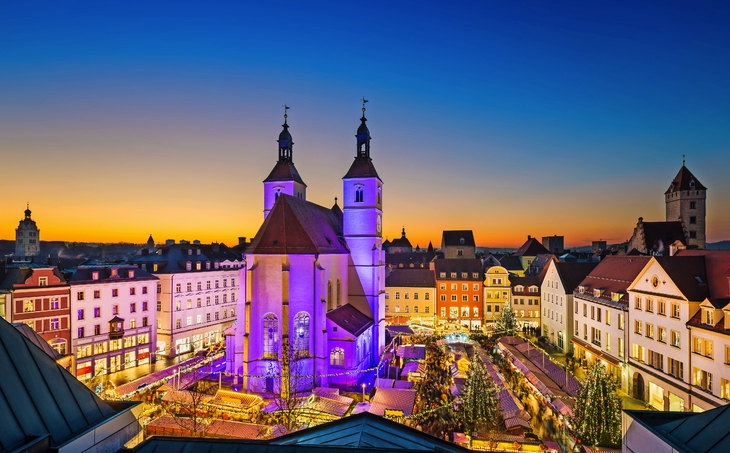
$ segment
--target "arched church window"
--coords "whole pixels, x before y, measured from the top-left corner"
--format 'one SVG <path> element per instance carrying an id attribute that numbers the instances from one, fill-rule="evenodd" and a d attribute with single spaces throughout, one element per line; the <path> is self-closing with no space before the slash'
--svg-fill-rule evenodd
<path id="1" fill-rule="evenodd" d="M 332 281 L 330 280 L 328 281 L 327 294 L 327 311 L 329 311 L 333 310 L 334 306 L 333 305 L 333 296 Z"/>
<path id="2" fill-rule="evenodd" d="M 342 294 L 341 281 L 338 277 L 337 282 L 337 305 L 336 305 L 338 308 L 341 307 L 342 303 Z"/>
<path id="3" fill-rule="evenodd" d="M 330 365 L 335 366 L 344 366 L 344 351 L 341 347 L 336 347 L 331 350 L 330 357 Z"/>
<path id="4" fill-rule="evenodd" d="M 294 323 L 294 348 L 296 357 L 305 357 L 309 356 L 309 333 L 310 317 L 308 313 L 304 312 L 300 312 L 295 316 Z"/>
<path id="5" fill-rule="evenodd" d="M 363 202 L 363 188 L 362 186 L 358 186 L 356 187 L 355 198 L 355 202 Z"/>
<path id="6" fill-rule="evenodd" d="M 270 313 L 265 315 L 263 320 L 264 336 L 264 358 L 273 359 L 278 358 L 279 339 L 278 334 L 278 319 L 274 314 Z"/>

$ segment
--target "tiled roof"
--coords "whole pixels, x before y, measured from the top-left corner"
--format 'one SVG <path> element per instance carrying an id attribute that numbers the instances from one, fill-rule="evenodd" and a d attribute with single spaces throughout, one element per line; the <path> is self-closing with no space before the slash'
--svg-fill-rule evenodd
<path id="1" fill-rule="evenodd" d="M 343 178 L 344 179 L 365 178 L 370 177 L 374 177 L 380 179 L 370 157 L 356 157 L 353 162 L 347 173 Z"/>
<path id="2" fill-rule="evenodd" d="M 294 181 L 306 186 L 295 167 L 293 162 L 289 161 L 280 160 L 276 164 L 264 182 L 275 181 Z"/>
<path id="3" fill-rule="evenodd" d="M 342 227 L 337 216 L 332 210 L 298 198 L 281 194 L 247 250 L 249 254 L 345 254 L 349 252 L 342 237 Z"/>
<path id="4" fill-rule="evenodd" d="M 158 278 L 144 270 L 132 265 L 118 266 L 79 266 L 68 281 L 72 284 L 87 283 L 107 283 L 110 281 L 130 281 L 157 280 Z M 98 272 L 98 279 L 93 281 L 92 276 L 92 272 Z M 129 274 L 130 270 L 134 271 L 134 276 L 130 279 Z M 116 276 L 112 276 L 112 268 L 116 268 Z"/>
<path id="5" fill-rule="evenodd" d="M 562 281 L 563 287 L 567 294 L 571 294 L 592 270 L 596 267 L 598 263 L 582 262 L 557 262 L 553 264 L 557 267 L 558 273 Z"/>
<path id="6" fill-rule="evenodd" d="M 681 222 L 677 221 L 667 221 L 665 222 L 643 222 L 643 226 L 645 242 L 648 251 L 661 252 L 668 253 L 669 246 L 677 240 L 686 245 L 686 240 Z"/>
<path id="7" fill-rule="evenodd" d="M 533 238 L 529 238 L 514 254 L 514 256 L 536 256 L 542 254 L 550 254 L 550 251 L 545 248 L 537 239 Z"/>
<path id="8" fill-rule="evenodd" d="M 673 412 L 639 411 L 632 410 L 624 412 L 666 443 L 675 452 L 710 453 L 722 453 L 730 451 L 730 410 L 730 405 L 724 405 L 701 413 L 689 412 Z"/>
<path id="9" fill-rule="evenodd" d="M 33 275 L 35 269 L 51 269 L 54 276 L 58 278 L 61 282 L 54 282 L 53 280 L 49 280 L 48 285 L 49 287 L 58 286 L 63 286 L 67 285 L 66 279 L 57 267 L 45 264 L 33 263 L 12 263 L 7 265 L 0 285 L 0 289 L 4 289 L 8 290 L 13 289 L 14 285 L 21 285 L 25 284 L 29 277 Z"/>
<path id="10" fill-rule="evenodd" d="M 327 318 L 356 337 L 358 336 L 368 328 L 373 325 L 373 319 L 369 316 L 361 312 L 350 304 L 346 304 L 327 313 Z"/>
<path id="11" fill-rule="evenodd" d="M 445 230 L 442 234 L 442 246 L 468 246 L 475 247 L 475 242 L 473 232 L 472 230 Z M 464 244 L 461 243 L 461 239 L 464 239 Z"/>
<path id="12" fill-rule="evenodd" d="M 153 272 L 156 274 L 165 273 L 173 273 L 186 271 L 186 264 L 188 261 L 192 263 L 201 262 L 201 271 L 189 271 L 191 272 L 214 271 L 214 263 L 228 261 L 242 261 L 242 256 L 231 249 L 224 244 L 206 244 L 184 243 L 177 243 L 168 245 L 159 248 L 157 253 L 153 253 L 146 255 L 137 255 L 130 259 L 130 263 L 137 265 L 158 264 L 158 270 Z M 211 262 L 211 269 L 206 269 L 205 262 Z M 200 249 L 200 254 L 196 253 Z M 148 272 L 152 270 L 148 267 Z M 191 269 L 195 269 L 194 265 Z"/>
<path id="13" fill-rule="evenodd" d="M 415 267 L 423 267 L 427 268 L 430 261 L 432 261 L 436 254 L 432 252 L 404 252 L 400 253 L 389 253 L 385 255 L 386 263 L 392 266 L 396 266 L 400 267 L 407 268 L 411 265 Z"/>
<path id="14" fill-rule="evenodd" d="M 436 283 L 435 280 L 434 271 L 427 268 L 424 269 L 418 268 L 411 269 L 407 268 L 397 268 L 392 270 L 390 274 L 386 279 L 385 286 L 388 287 L 422 287 L 435 288 Z"/>
<path id="15" fill-rule="evenodd" d="M 608 303 L 612 301 L 612 293 L 620 293 L 621 296 L 618 302 L 622 304 L 628 304 L 628 297 L 627 288 L 634 280 L 643 269 L 649 261 L 651 257 L 643 256 L 607 256 L 581 281 L 579 286 L 584 286 L 588 288 L 584 293 L 575 292 L 577 296 L 599 300 Z M 598 298 L 594 294 L 594 290 L 602 290 Z"/>
<path id="16" fill-rule="evenodd" d="M 521 271 L 523 270 L 521 261 L 518 256 L 512 255 L 507 255 L 502 257 L 499 261 L 502 267 L 504 267 L 506 270 Z"/>
<path id="17" fill-rule="evenodd" d="M 436 274 L 436 279 L 440 278 L 439 275 L 440 272 L 446 272 L 446 278 L 450 279 L 450 273 L 455 271 L 457 274 L 456 280 L 462 279 L 461 273 L 466 271 L 467 275 L 466 280 L 477 280 L 481 281 L 483 277 L 483 272 L 481 260 L 477 259 L 438 259 L 434 261 Z M 472 273 L 478 273 L 478 277 L 474 278 Z"/>
<path id="18" fill-rule="evenodd" d="M 704 257 L 706 275 L 709 294 L 709 300 L 718 308 L 723 308 L 730 295 L 730 254 L 730 250 L 678 250 L 674 257 L 699 256 Z"/>
<path id="19" fill-rule="evenodd" d="M 706 190 L 706 187 L 701 184 L 687 168 L 683 165 L 674 179 L 665 193 L 668 194 L 676 191 L 699 190 Z M 691 182 L 694 182 L 694 186 L 692 186 Z"/>
<path id="20" fill-rule="evenodd" d="M 527 276 L 523 277 L 515 276 L 510 276 L 509 280 L 512 291 L 512 294 L 516 295 L 533 296 L 540 296 L 541 286 L 541 281 L 539 277 L 535 276 Z M 529 288 L 532 286 L 537 287 L 537 292 L 529 292 Z M 524 287 L 522 291 L 516 291 L 516 287 L 520 286 Z"/>
<path id="21" fill-rule="evenodd" d="M 117 411 L 99 398 L 26 337 L 4 320 L 0 318 L 0 367 L 2 374 L 0 381 L 0 419 L 2 423 L 0 430 L 0 451 L 12 451 L 26 444 L 33 438 L 49 435 L 53 446 L 57 446 L 85 432 L 94 426 L 116 415 Z"/>

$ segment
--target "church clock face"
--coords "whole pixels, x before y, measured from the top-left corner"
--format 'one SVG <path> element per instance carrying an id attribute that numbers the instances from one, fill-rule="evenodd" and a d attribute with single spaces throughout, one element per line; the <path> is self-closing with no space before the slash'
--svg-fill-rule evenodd
<path id="1" fill-rule="evenodd" d="M 381 234 L 382 226 L 382 221 L 381 216 L 382 215 L 378 214 L 376 220 L 376 228 L 377 234 Z"/>

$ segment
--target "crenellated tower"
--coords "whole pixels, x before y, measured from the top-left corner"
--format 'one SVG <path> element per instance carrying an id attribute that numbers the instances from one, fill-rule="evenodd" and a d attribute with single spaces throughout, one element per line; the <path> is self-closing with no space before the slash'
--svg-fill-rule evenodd
<path id="1" fill-rule="evenodd" d="M 288 115 L 284 113 L 284 120 L 283 129 L 278 138 L 278 161 L 269 175 L 264 181 L 264 219 L 269 214 L 280 194 L 285 194 L 306 200 L 306 186 L 295 167 L 293 161 L 293 142 L 287 121 Z M 289 108 L 285 106 L 285 111 Z"/>
<path id="2" fill-rule="evenodd" d="M 351 252 L 352 264 L 361 280 L 364 292 L 370 306 L 376 326 L 373 329 L 372 361 L 376 360 L 384 346 L 385 336 L 385 325 L 384 288 L 385 280 L 384 253 L 382 249 L 382 189 L 383 183 L 376 171 L 370 156 L 370 144 L 371 136 L 366 124 L 364 101 L 362 111 L 361 123 L 356 133 L 357 147 L 356 156 L 348 172 L 343 178 L 343 234 Z"/>

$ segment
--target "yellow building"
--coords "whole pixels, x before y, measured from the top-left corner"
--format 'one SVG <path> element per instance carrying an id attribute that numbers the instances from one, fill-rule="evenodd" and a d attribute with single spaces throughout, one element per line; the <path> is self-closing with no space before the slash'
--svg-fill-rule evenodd
<path id="1" fill-rule="evenodd" d="M 398 268 L 392 270 L 390 274 L 386 279 L 385 290 L 385 319 L 387 324 L 404 325 L 413 323 L 433 327 L 436 313 L 436 287 L 434 273 L 432 269 L 406 268 Z"/>
<path id="2" fill-rule="evenodd" d="M 488 325 L 495 322 L 501 315 L 502 306 L 506 303 L 510 301 L 511 290 L 509 273 L 503 266 L 494 266 L 486 270 L 485 274 L 484 287 L 484 307 L 483 311 L 484 315 L 484 323 Z"/>

